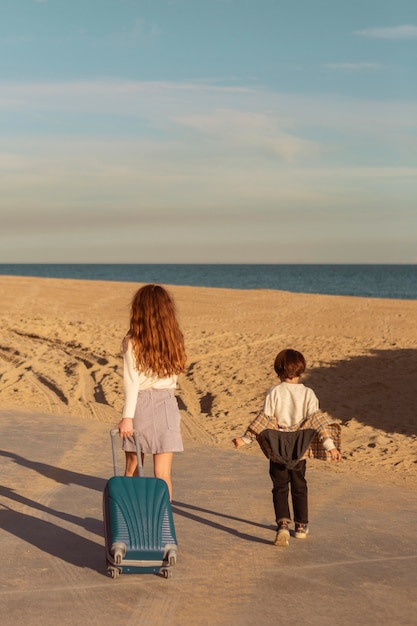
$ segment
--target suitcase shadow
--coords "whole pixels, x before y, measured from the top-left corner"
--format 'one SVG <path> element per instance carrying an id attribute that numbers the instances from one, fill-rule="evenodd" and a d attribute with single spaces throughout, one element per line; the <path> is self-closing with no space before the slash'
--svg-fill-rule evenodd
<path id="1" fill-rule="evenodd" d="M 4 450 L 0 450 L 0 456 L 10 459 L 17 464 L 34 471 L 56 482 L 64 485 L 68 485 L 72 484 L 77 485 L 101 492 L 103 491 L 106 481 L 99 477 L 87 475 L 64 469 L 37 461 L 32 461 L 12 452 Z"/>
<path id="2" fill-rule="evenodd" d="M 174 513 L 196 522 L 206 525 L 221 531 L 226 532 L 240 538 L 248 541 L 270 545 L 271 541 L 248 533 L 242 532 L 233 527 L 212 520 L 197 513 L 207 514 L 211 516 L 216 516 L 224 519 L 246 524 L 260 528 L 275 531 L 277 525 L 269 525 L 251 521 L 231 515 L 177 501 L 173 501 L 172 505 L 172 509 Z"/>
<path id="3" fill-rule="evenodd" d="M 60 511 L 55 510 L 40 503 L 24 496 L 18 493 L 13 489 L 5 486 L 0 485 L 0 497 L 4 497 L 23 505 L 50 515 L 79 526 L 92 533 L 96 534 L 101 537 L 103 533 L 102 521 L 92 518 L 82 518 L 82 517 Z"/>
<path id="4" fill-rule="evenodd" d="M 2 530 L 7 532 L 51 556 L 78 567 L 91 569 L 98 573 L 102 562 L 104 570 L 104 557 L 103 546 L 62 527 L 45 520 L 14 510 L 3 503 L 0 510 L 0 523 Z"/>

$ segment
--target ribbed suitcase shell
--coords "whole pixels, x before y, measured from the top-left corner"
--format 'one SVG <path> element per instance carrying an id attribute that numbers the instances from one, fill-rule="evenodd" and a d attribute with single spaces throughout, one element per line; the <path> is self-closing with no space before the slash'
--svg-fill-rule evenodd
<path id="1" fill-rule="evenodd" d="M 116 475 L 109 479 L 105 487 L 103 497 L 103 512 L 108 573 L 114 578 L 123 573 L 163 573 L 166 577 L 170 577 L 170 567 L 176 563 L 177 542 L 167 484 L 161 479 L 150 477 L 126 477 Z"/>

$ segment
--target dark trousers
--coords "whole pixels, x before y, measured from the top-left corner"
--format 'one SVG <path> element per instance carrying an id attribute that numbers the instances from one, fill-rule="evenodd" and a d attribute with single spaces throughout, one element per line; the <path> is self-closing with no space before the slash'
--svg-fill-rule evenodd
<path id="1" fill-rule="evenodd" d="M 270 474 L 273 484 L 272 493 L 276 519 L 277 523 L 284 520 L 291 521 L 289 505 L 289 487 L 291 484 L 291 494 L 293 509 L 294 521 L 300 523 L 308 523 L 308 494 L 307 483 L 305 478 L 306 466 L 306 460 L 300 460 L 294 468 L 289 469 L 284 465 L 270 461 Z"/>

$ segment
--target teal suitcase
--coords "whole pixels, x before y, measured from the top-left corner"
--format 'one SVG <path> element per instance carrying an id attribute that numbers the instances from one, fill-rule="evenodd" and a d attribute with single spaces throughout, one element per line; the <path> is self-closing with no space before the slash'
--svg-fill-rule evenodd
<path id="1" fill-rule="evenodd" d="M 160 574 L 167 578 L 172 577 L 172 567 L 176 564 L 177 552 L 177 543 L 168 488 L 164 480 L 143 476 L 138 438 L 135 432 L 139 466 L 139 477 L 130 477 L 120 476 L 117 461 L 116 440 L 119 434 L 117 429 L 112 429 L 111 435 L 114 469 L 114 476 L 107 481 L 103 496 L 103 509 L 107 572 L 113 578 L 117 578 L 120 574 L 149 573 Z"/>

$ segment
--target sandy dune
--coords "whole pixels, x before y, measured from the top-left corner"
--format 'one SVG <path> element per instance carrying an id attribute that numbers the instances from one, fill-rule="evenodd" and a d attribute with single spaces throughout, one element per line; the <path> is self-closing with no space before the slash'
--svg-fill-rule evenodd
<path id="1" fill-rule="evenodd" d="M 180 380 L 179 399 L 182 412 L 184 438 L 231 449 L 230 439 L 241 431 L 261 407 L 265 391 L 277 380 L 272 367 L 275 355 L 281 348 L 292 347 L 305 353 L 309 368 L 303 382 L 316 390 L 322 408 L 342 423 L 344 462 L 337 467 L 337 472 L 355 472 L 373 480 L 417 488 L 417 414 L 416 391 L 417 369 L 417 301 L 406 301 L 307 295 L 261 290 L 247 291 L 184 287 L 167 287 L 175 297 L 186 340 L 188 371 Z M 123 400 L 120 344 L 127 327 L 131 297 L 140 284 L 0 276 L 0 408 L 21 409 L 54 415 L 74 416 L 111 423 L 118 422 Z M 243 454 L 261 454 L 256 445 Z M 331 471 L 325 463 L 319 463 L 323 471 Z"/>

